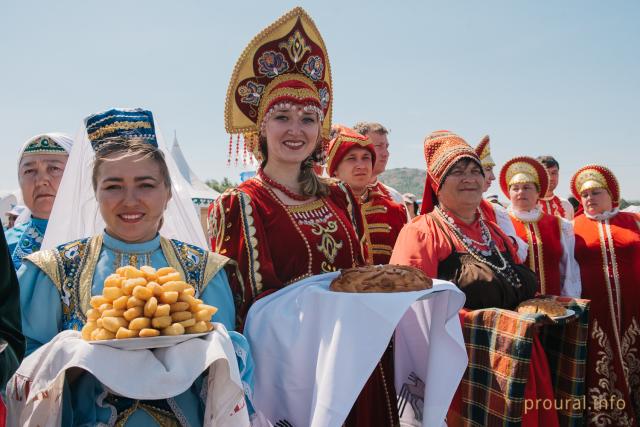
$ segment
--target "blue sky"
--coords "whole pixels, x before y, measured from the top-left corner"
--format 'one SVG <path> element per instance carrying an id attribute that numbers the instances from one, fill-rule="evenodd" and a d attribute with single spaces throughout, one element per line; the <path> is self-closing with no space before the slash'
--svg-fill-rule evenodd
<path id="1" fill-rule="evenodd" d="M 168 142 L 176 129 L 182 149 L 193 170 L 203 179 L 228 176 L 237 181 L 239 169 L 226 167 L 226 136 L 223 125 L 224 99 L 230 74 L 237 57 L 255 34 L 293 6 L 302 5 L 312 16 L 326 40 L 332 66 L 334 86 L 334 121 L 349 124 L 362 120 L 380 121 L 390 128 L 391 156 L 389 167 L 424 167 L 422 140 L 431 131 L 444 128 L 455 131 L 473 145 L 485 134 L 491 135 L 493 156 L 499 165 L 515 155 L 553 154 L 561 163 L 560 195 L 567 195 L 570 174 L 584 164 L 596 162 L 609 166 L 620 179 L 623 197 L 640 200 L 640 186 L 637 179 L 640 162 L 640 1 L 418 1 L 414 2 L 284 1 L 65 1 L 0 1 L 0 149 L 0 190 L 17 188 L 16 161 L 18 148 L 29 136 L 46 131 L 60 131 L 75 135 L 86 115 L 115 106 L 151 108 Z"/>

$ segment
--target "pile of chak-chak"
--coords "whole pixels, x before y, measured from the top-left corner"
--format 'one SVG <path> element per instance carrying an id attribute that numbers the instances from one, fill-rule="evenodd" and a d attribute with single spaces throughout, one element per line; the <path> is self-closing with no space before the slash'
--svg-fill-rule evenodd
<path id="1" fill-rule="evenodd" d="M 124 266 L 117 269 L 115 274 L 108 276 L 104 281 L 103 295 L 92 296 L 90 303 L 93 308 L 87 311 L 87 322 L 82 329 L 82 338 L 87 341 L 131 338 L 140 337 L 155 337 L 161 335 L 173 336 L 177 335 L 208 332 L 214 329 L 210 318 L 218 311 L 216 307 L 204 304 L 202 300 L 195 298 L 195 288 L 184 281 L 179 272 L 170 266 L 156 270 L 152 267 L 142 266 L 139 270 L 132 266 Z"/>

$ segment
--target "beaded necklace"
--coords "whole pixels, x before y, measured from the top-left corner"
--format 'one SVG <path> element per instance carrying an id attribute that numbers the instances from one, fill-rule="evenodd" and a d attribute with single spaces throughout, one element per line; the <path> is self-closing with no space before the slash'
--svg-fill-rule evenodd
<path id="1" fill-rule="evenodd" d="M 461 243 L 464 248 L 475 260 L 488 266 L 494 271 L 508 281 L 514 288 L 519 288 L 521 285 L 520 279 L 514 270 L 511 265 L 497 248 L 495 243 L 492 238 L 490 232 L 483 219 L 479 217 L 479 222 L 481 229 L 483 242 L 478 242 L 465 235 L 452 218 L 448 215 L 437 205 L 434 209 L 438 215 Z M 471 242 L 475 242 L 489 247 L 489 251 L 482 251 L 474 246 Z M 488 260 L 487 256 L 496 255 L 501 265 L 497 265 Z"/>
<path id="2" fill-rule="evenodd" d="M 270 186 L 279 190 L 287 196 L 292 199 L 298 201 L 305 201 L 309 200 L 312 196 L 302 195 L 298 194 L 290 190 L 282 184 L 274 180 L 264 173 L 263 169 L 259 167 L 258 171 L 258 175 L 262 180 L 264 182 Z"/>

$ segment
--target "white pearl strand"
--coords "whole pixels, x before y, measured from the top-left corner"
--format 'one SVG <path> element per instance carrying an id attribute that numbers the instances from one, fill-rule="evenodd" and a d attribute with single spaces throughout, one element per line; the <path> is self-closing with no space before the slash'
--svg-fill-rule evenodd
<path id="1" fill-rule="evenodd" d="M 443 219 L 445 223 L 456 236 L 470 255 L 475 259 L 483 264 L 487 265 L 510 282 L 514 287 L 519 288 L 521 285 L 519 278 L 508 262 L 497 248 L 491 236 L 489 229 L 481 218 L 479 219 L 482 235 L 483 242 L 478 242 L 465 235 L 452 218 L 448 215 L 437 205 L 435 208 L 436 213 Z M 493 253 L 497 254 L 502 266 L 495 265 L 484 257 L 489 256 Z M 490 251 L 483 251 L 473 246 L 471 243 L 472 242 L 490 247 Z"/>

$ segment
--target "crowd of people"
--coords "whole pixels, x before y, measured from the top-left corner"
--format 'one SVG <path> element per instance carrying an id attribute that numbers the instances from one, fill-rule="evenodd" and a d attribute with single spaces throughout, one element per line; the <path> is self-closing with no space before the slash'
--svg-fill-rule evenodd
<path id="1" fill-rule="evenodd" d="M 398 192 L 378 179 L 389 159 L 389 130 L 379 122 L 360 122 L 351 127 L 332 124 L 333 87 L 328 53 L 319 31 L 304 10 L 296 8 L 259 33 L 241 54 L 232 74 L 225 104 L 225 130 L 229 133 L 228 158 L 253 156 L 259 164 L 256 176 L 226 191 L 210 207 L 206 235 L 186 194 L 181 178 L 159 134 L 152 113 L 142 109 L 112 109 L 89 116 L 84 121 L 84 137 L 77 141 L 58 133 L 41 134 L 26 141 L 18 157 L 17 173 L 25 207 L 0 239 L 0 423 L 55 420 L 61 425 L 308 425 L 365 426 L 427 425 L 427 413 L 437 414 L 438 425 L 492 425 L 502 419 L 508 425 L 636 425 L 640 422 L 640 215 L 620 211 L 620 188 L 612 170 L 592 163 L 573 172 L 570 191 L 579 204 L 577 208 L 556 195 L 560 165 L 552 156 L 512 158 L 498 170 L 485 136 L 475 147 L 450 130 L 433 131 L 423 140 L 427 171 L 423 197 Z M 53 367 L 68 369 L 70 354 L 59 351 L 60 345 L 89 351 L 64 331 L 79 331 L 87 321 L 91 297 L 102 294 L 105 280 L 121 266 L 173 267 L 194 287 L 200 301 L 219 308 L 213 319 L 219 327 L 220 345 L 228 349 L 225 371 L 195 370 L 188 377 L 190 386 L 168 396 L 149 386 L 146 394 L 115 393 L 116 387 L 93 370 L 68 370 L 61 380 Z M 411 265 L 435 280 L 432 293 L 419 296 L 436 304 L 419 306 L 417 317 L 423 316 L 429 326 L 414 333 L 426 337 L 423 358 L 411 362 L 426 369 L 401 377 L 408 354 L 396 343 L 400 318 L 391 321 L 381 347 L 364 348 L 298 336 L 306 317 L 314 318 L 304 307 L 321 297 L 301 287 L 289 319 L 300 323 L 300 330 L 282 330 L 281 310 L 274 308 L 286 290 L 310 280 L 327 286 L 313 292 L 329 292 L 328 284 L 340 270 L 363 266 Z M 288 359 L 288 340 L 304 340 L 310 352 L 321 349 L 324 360 L 314 365 L 301 355 L 288 367 L 293 373 L 313 372 L 318 382 L 346 358 L 356 362 L 372 361 L 352 377 L 336 378 L 327 393 L 302 401 L 308 390 L 326 389 L 297 381 L 277 368 L 279 359 Z M 327 328 L 336 340 L 349 327 L 340 324 L 358 317 L 364 326 L 345 342 L 361 342 L 363 336 L 378 334 L 372 315 L 345 295 L 338 306 L 336 319 L 327 316 L 318 328 Z M 520 387 L 496 387 L 495 382 L 510 383 L 501 361 L 478 356 L 472 322 L 479 319 L 486 333 L 495 337 L 487 346 L 522 362 Z M 583 311 L 559 322 L 513 311 L 521 303 L 533 298 L 552 298 Z M 553 345 L 579 349 L 572 379 L 559 377 L 556 351 L 551 348 L 547 335 L 559 332 L 567 340 Z M 564 412 L 557 404 L 528 407 L 526 400 L 556 403 L 561 384 L 569 382 L 577 401 L 584 397 L 585 406 Z M 263 382 L 270 375 L 287 379 L 269 392 L 277 397 L 278 419 L 271 419 Z M 517 321 L 531 325 L 527 351 L 506 354 L 519 345 L 517 334 L 510 329 Z M 451 344 L 451 364 L 437 365 L 437 349 L 428 349 L 444 336 Z M 509 203 L 507 208 L 487 199 L 485 194 L 496 178 Z M 134 356 L 119 349 L 120 362 L 133 372 L 147 372 Z M 388 307 L 403 313 L 409 308 L 386 293 Z M 487 317 L 496 313 L 514 321 L 497 322 L 486 332 Z M 435 405 L 428 390 L 436 376 L 438 390 L 444 390 Z M 258 331 L 278 330 L 278 339 L 264 340 Z M 486 376 L 469 379 L 471 366 L 482 368 Z M 569 331 L 579 330 L 582 319 L 584 334 L 571 342 Z M 479 385 L 477 395 L 464 392 L 470 381 Z M 350 383 L 356 394 L 342 394 L 341 383 Z M 211 402 L 226 391 L 231 398 L 219 405 Z M 374 301 L 376 295 L 359 295 L 360 301 Z M 497 400 L 505 412 L 494 411 Z M 158 381 L 178 381 L 170 375 Z M 36 386 L 46 394 L 34 396 Z"/>

